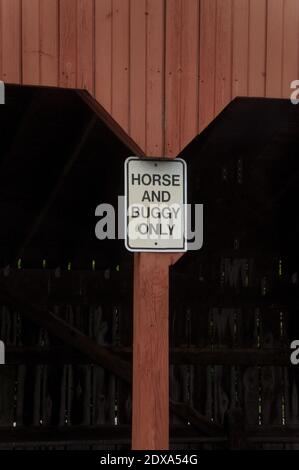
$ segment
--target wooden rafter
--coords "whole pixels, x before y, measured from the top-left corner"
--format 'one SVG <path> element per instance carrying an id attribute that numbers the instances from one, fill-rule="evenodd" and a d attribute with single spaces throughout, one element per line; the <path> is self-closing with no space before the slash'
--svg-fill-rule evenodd
<path id="1" fill-rule="evenodd" d="M 29 303 L 22 294 L 10 290 L 2 284 L 0 287 L 0 302 L 5 305 L 9 305 L 17 310 L 19 313 L 24 315 L 34 323 L 45 329 L 51 334 L 61 340 L 66 344 L 88 357 L 92 363 L 100 365 L 128 383 L 132 382 L 132 367 L 130 363 L 124 360 L 116 354 L 111 352 L 108 348 L 101 346 L 47 309 Z M 208 436 L 213 436 L 215 432 L 219 432 L 222 427 L 210 422 L 203 416 L 187 404 L 177 403 L 170 401 L 170 408 L 173 413 L 182 420 L 185 424 L 189 423 L 200 432 Z"/>
<path id="2" fill-rule="evenodd" d="M 200 365 L 204 366 L 211 365 L 260 366 L 289 366 L 290 360 L 290 352 L 289 348 L 265 349 L 250 348 L 246 349 L 236 348 L 215 349 L 212 351 L 205 349 L 193 347 L 183 348 L 170 348 L 170 363 L 176 365 Z M 6 348 L 6 363 L 11 365 L 14 364 L 41 364 L 53 364 L 59 360 L 69 364 L 84 364 L 89 362 L 89 358 L 81 354 L 81 353 L 66 347 L 41 348 L 33 347 L 23 347 L 21 348 L 11 347 Z M 128 362 L 132 361 L 132 348 L 121 348 L 107 347 L 107 350 L 111 352 L 115 357 L 120 357 Z"/>
<path id="3" fill-rule="evenodd" d="M 24 297 L 8 290 L 0 287 L 0 297 L 2 304 L 9 305 L 28 318 L 34 323 L 47 330 L 49 333 L 63 341 L 67 345 L 73 348 L 89 358 L 92 362 L 100 365 L 124 380 L 130 383 L 132 371 L 130 364 L 112 353 L 106 348 L 99 345 L 75 328 L 46 309 L 29 303 Z"/>

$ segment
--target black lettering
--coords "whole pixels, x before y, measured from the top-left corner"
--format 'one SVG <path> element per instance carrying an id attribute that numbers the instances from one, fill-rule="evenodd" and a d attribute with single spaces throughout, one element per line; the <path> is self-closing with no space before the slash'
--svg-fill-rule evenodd
<path id="1" fill-rule="evenodd" d="M 148 227 L 146 223 L 143 223 L 139 225 L 138 230 L 142 235 L 144 235 L 148 233 Z M 143 232 L 143 228 L 145 229 Z"/>
<path id="2" fill-rule="evenodd" d="M 170 193 L 167 191 L 162 191 L 162 202 L 169 202 L 171 197 Z"/>
<path id="3" fill-rule="evenodd" d="M 132 218 L 136 218 L 140 216 L 140 212 L 138 207 L 132 207 L 132 211 L 131 216 Z"/>
<path id="4" fill-rule="evenodd" d="M 137 186 L 138 185 L 140 185 L 141 184 L 140 175 L 139 173 L 136 177 L 133 173 L 132 175 L 132 185 L 134 185 L 136 181 Z"/>
<path id="5" fill-rule="evenodd" d="M 154 174 L 153 177 L 153 186 L 157 185 L 155 184 L 158 183 L 156 184 L 161 185 L 161 175 L 157 174 Z"/>
<path id="6" fill-rule="evenodd" d="M 142 202 L 146 201 L 150 202 L 150 196 L 148 191 L 145 191 L 142 199 Z"/>
<path id="7" fill-rule="evenodd" d="M 180 176 L 178 175 L 173 175 L 172 180 L 172 185 L 175 186 L 180 186 Z"/>
<path id="8" fill-rule="evenodd" d="M 142 177 L 142 183 L 146 186 L 150 185 L 151 183 L 151 176 L 148 174 L 144 174 Z"/>
<path id="9" fill-rule="evenodd" d="M 160 229 L 161 225 L 159 224 L 153 225 L 155 224 L 150 223 L 149 226 L 149 232 L 150 234 L 154 233 L 156 234 L 160 234 Z"/>
<path id="10" fill-rule="evenodd" d="M 157 202 L 162 202 L 160 201 L 161 199 L 161 191 L 157 191 L 159 192 L 152 191 L 152 199 L 151 199 L 153 203 L 156 199 Z"/>
<path id="11" fill-rule="evenodd" d="M 163 182 L 164 186 L 170 186 L 171 182 L 171 178 L 170 175 L 166 174 L 164 174 L 163 177 Z"/>

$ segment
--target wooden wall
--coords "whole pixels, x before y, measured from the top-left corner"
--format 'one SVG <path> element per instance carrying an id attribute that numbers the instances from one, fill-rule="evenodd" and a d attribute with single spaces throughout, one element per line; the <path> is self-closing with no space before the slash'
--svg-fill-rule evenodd
<path id="1" fill-rule="evenodd" d="M 86 87 L 103 104 L 149 155 L 176 155 L 235 95 L 286 97 L 290 96 L 290 82 L 299 78 L 299 0 L 0 0 L 0 76 L 4 81 L 30 84 L 57 85 L 65 87 Z"/>

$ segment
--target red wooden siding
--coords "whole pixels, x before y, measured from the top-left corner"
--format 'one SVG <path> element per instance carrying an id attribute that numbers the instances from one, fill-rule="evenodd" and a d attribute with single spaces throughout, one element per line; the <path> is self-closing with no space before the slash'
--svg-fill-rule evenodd
<path id="1" fill-rule="evenodd" d="M 7 82 L 88 88 L 148 154 L 174 156 L 236 95 L 283 97 L 290 96 L 290 82 L 299 78 L 299 0 L 0 0 L 0 77 Z"/>
<path id="2" fill-rule="evenodd" d="M 248 84 L 249 96 L 265 96 L 266 74 L 266 66 L 267 34 L 267 30 L 266 26 L 267 22 L 267 0 L 251 0 L 250 5 L 249 30 L 249 40 L 248 63 Z"/>

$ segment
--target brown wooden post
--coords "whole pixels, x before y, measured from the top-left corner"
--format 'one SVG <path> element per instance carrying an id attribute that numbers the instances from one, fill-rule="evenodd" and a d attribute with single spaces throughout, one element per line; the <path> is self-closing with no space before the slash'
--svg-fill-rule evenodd
<path id="1" fill-rule="evenodd" d="M 166 254 L 148 253 L 135 254 L 134 277 L 134 316 L 133 339 L 133 425 L 132 446 L 133 450 L 143 450 L 168 449 L 169 443 L 169 358 L 168 315 L 168 278 L 169 258 Z"/>
<path id="2" fill-rule="evenodd" d="M 134 274 L 134 321 L 133 344 L 133 423 L 132 446 L 133 450 L 164 450 L 169 448 L 169 273 L 169 267 L 181 255 L 174 255 L 154 253 L 139 253 L 135 255 Z"/>

